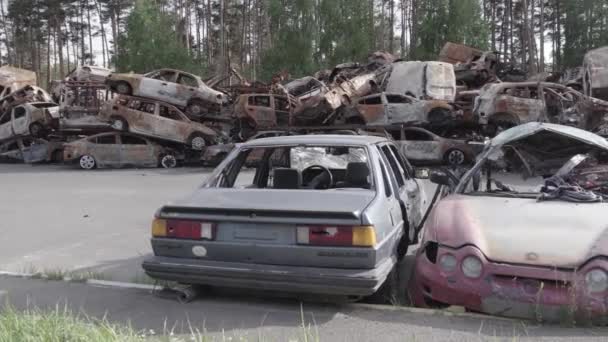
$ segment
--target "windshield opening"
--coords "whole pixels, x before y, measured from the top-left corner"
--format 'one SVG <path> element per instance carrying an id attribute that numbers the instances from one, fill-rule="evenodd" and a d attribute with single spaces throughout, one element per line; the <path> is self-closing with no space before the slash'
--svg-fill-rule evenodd
<path id="1" fill-rule="evenodd" d="M 539 134 L 528 138 L 508 144 L 485 154 L 472 170 L 476 170 L 466 182 L 464 189 L 464 194 L 513 197 L 535 198 L 539 200 L 552 200 L 556 199 L 577 202 L 596 202 L 608 200 L 608 153 L 604 150 L 567 137 L 557 137 L 553 135 Z"/>
<path id="2" fill-rule="evenodd" d="M 259 189 L 264 188 L 298 190 L 358 189 L 373 189 L 374 184 L 367 149 L 359 146 L 332 146 L 299 145 L 295 146 L 279 146 L 242 148 L 226 163 L 222 167 L 208 183 L 212 187 L 236 188 L 241 189 Z"/>

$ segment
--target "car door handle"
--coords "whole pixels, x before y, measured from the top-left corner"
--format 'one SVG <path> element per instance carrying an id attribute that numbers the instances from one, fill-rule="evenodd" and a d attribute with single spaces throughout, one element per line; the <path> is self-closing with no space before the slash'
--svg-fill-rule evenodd
<path id="1" fill-rule="evenodd" d="M 163 83 L 165 82 L 161 83 L 161 85 L 166 86 L 167 86 L 167 83 Z"/>

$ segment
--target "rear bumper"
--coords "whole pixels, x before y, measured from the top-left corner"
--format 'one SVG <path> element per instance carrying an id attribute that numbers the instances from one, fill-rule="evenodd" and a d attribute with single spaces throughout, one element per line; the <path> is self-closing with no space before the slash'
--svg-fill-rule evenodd
<path id="1" fill-rule="evenodd" d="M 268 265 L 213 261 L 163 257 L 154 256 L 144 261 L 142 265 L 147 275 L 153 278 L 179 282 L 189 284 L 200 284 L 216 286 L 259 289 L 286 292 L 357 296 L 366 296 L 375 293 L 384 282 L 391 271 L 394 263 L 390 258 L 374 269 L 345 269 Z"/>

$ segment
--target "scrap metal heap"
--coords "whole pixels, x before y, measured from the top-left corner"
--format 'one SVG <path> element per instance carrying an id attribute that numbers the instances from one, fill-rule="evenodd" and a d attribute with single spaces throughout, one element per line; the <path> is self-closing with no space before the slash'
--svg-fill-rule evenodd
<path id="1" fill-rule="evenodd" d="M 248 140 L 265 131 L 309 133 L 329 130 L 354 134 L 362 130 L 380 132 L 402 141 L 439 141 L 446 138 L 461 141 L 482 141 L 509 127 L 532 121 L 559 123 L 581 128 L 603 135 L 608 135 L 608 47 L 589 51 L 581 67 L 558 74 L 540 74 L 529 77 L 514 66 L 501 65 L 499 53 L 448 42 L 440 52 L 438 61 L 405 61 L 383 51 L 371 53 L 364 63 L 349 62 L 293 80 L 287 70 L 277 71 L 269 83 L 247 80 L 231 65 L 227 71 L 205 79 L 180 70 L 158 69 L 142 75 L 131 73 L 120 74 L 95 66 L 82 66 L 75 69 L 63 79 L 51 82 L 51 94 L 35 86 L 37 76 L 30 71 L 9 67 L 0 67 L 0 153 L 22 156 L 22 160 L 57 160 L 56 141 L 70 142 L 93 134 L 118 131 L 143 137 L 147 144 L 162 146 L 178 159 L 209 162 L 204 151 L 208 146 Z M 31 145 L 36 144 L 54 143 L 47 159 L 23 157 L 24 147 Z M 404 127 L 422 128 L 427 133 L 391 134 Z M 34 105 L 34 109 L 14 110 L 20 105 L 40 102 L 48 105 Z M 47 119 L 36 119 L 36 110 L 47 114 Z M 28 113 L 18 124 L 20 112 Z M 130 139 L 115 138 L 119 144 Z M 439 156 L 440 160 L 452 160 L 446 156 Z"/>

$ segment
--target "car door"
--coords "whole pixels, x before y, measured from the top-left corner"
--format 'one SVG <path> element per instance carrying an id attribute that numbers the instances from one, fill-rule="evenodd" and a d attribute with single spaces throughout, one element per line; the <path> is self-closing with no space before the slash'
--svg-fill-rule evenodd
<path id="1" fill-rule="evenodd" d="M 410 172 L 395 153 L 398 152 L 395 146 L 389 143 L 379 145 L 380 152 L 387 162 L 391 176 L 393 180 L 395 199 L 399 205 L 400 216 L 407 219 L 408 235 L 411 242 L 414 236 L 413 232 L 422 218 L 422 212 L 420 203 L 421 199 L 421 191 L 419 185 L 410 174 Z"/>
<path id="2" fill-rule="evenodd" d="M 426 195 L 422 186 L 414 177 L 414 169 L 408 161 L 399 150 L 395 144 L 389 143 L 388 145 L 390 150 L 395 158 L 404 176 L 404 186 L 400 193 L 400 197 L 405 205 L 408 215 L 409 222 L 413 228 L 417 228 L 422 220 L 425 213 L 427 201 Z M 410 242 L 415 240 L 412 240 L 413 236 L 411 236 Z M 412 234 L 415 232 L 411 231 L 410 233 Z"/>
<path id="3" fill-rule="evenodd" d="M 24 106 L 19 106 L 14 108 L 13 107 L 11 120 L 12 122 L 12 127 L 13 135 L 29 135 L 29 126 L 31 123 L 31 117 L 28 112 Z"/>
<path id="4" fill-rule="evenodd" d="M 0 115 L 0 141 L 8 139 L 12 137 L 12 121 L 11 123 L 12 113 L 10 112 L 6 112 L 2 115 Z"/>
<path id="5" fill-rule="evenodd" d="M 254 119 L 257 124 L 259 128 L 270 127 L 276 127 L 277 123 L 275 113 L 271 103 L 271 95 L 253 95 L 249 97 L 246 106 L 246 110 L 249 116 Z"/>
<path id="6" fill-rule="evenodd" d="M 286 97 L 273 95 L 273 100 L 274 108 L 277 124 L 277 126 L 289 126 L 291 122 L 290 121 L 290 106 L 289 102 Z"/>
<path id="7" fill-rule="evenodd" d="M 425 130 L 411 129 L 404 129 L 404 139 L 400 143 L 401 148 L 400 150 L 405 157 L 409 160 L 416 161 L 441 161 L 443 157 L 442 154 L 440 141 L 436 137 L 435 135 Z"/>
<path id="8" fill-rule="evenodd" d="M 186 134 L 192 130 L 189 124 L 185 121 L 186 119 L 172 107 L 159 103 L 157 105 L 157 112 L 155 115 L 155 120 L 157 120 L 159 124 L 154 125 L 155 131 L 155 136 L 165 139 L 180 142 L 187 143 L 188 136 Z"/>
<path id="9" fill-rule="evenodd" d="M 188 103 L 190 99 L 196 96 L 200 90 L 197 79 L 191 75 L 184 73 L 179 73 L 177 80 L 177 91 L 176 96 L 181 102 L 182 100 L 184 107 Z"/>
<path id="10" fill-rule="evenodd" d="M 156 165 L 156 156 L 154 156 L 154 151 L 153 147 L 146 139 L 128 134 L 122 134 L 118 136 L 120 140 L 121 151 L 120 155 L 121 159 L 121 164 L 125 165 L 146 166 Z"/>
<path id="11" fill-rule="evenodd" d="M 155 117 L 156 109 L 156 101 L 151 101 L 144 99 L 134 98 L 130 98 L 123 105 L 118 107 L 123 112 L 128 124 L 129 131 L 147 135 L 154 135 L 155 127 L 158 121 Z"/>
<path id="12" fill-rule="evenodd" d="M 106 134 L 101 134 L 89 140 L 92 146 L 88 150 L 93 156 L 98 165 L 121 165 L 121 147 L 120 142 L 118 139 L 118 134 L 114 133 L 108 133 Z"/>
<path id="13" fill-rule="evenodd" d="M 515 86 L 506 88 L 496 99 L 496 106 L 494 112 L 496 114 L 507 114 L 515 116 L 519 123 L 533 122 L 545 117 L 545 103 L 543 98 L 539 95 L 541 92 L 538 85 L 528 85 L 526 86 Z M 503 120 L 505 119 L 498 118 L 495 120 Z M 489 121 L 493 121 L 491 117 Z"/>
<path id="14" fill-rule="evenodd" d="M 179 105 L 185 105 L 184 100 L 176 97 L 177 91 L 177 82 L 176 84 L 177 72 L 170 70 L 159 70 L 158 72 L 147 77 L 142 77 L 139 89 L 139 96 L 145 97 L 149 97 L 160 100 Z"/>
<path id="15" fill-rule="evenodd" d="M 356 110 L 361 116 L 364 121 L 369 124 L 373 124 L 377 125 L 384 124 L 388 123 L 387 118 L 385 114 L 385 107 L 384 98 L 382 94 L 375 94 L 363 98 L 358 101 L 356 105 Z"/>

